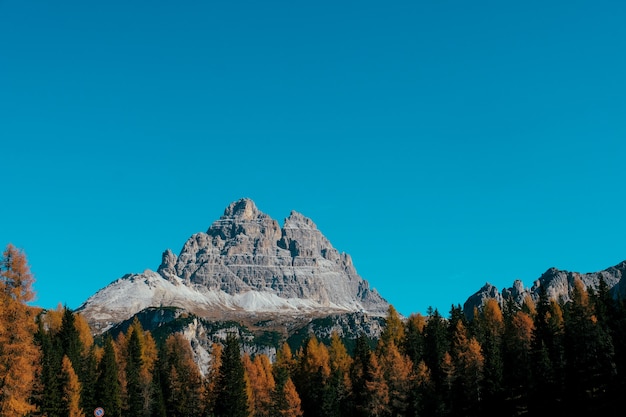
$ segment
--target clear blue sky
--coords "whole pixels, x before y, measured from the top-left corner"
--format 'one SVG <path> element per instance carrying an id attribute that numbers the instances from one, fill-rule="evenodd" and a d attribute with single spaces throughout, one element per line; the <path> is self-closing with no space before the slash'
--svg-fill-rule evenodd
<path id="1" fill-rule="evenodd" d="M 178 253 L 190 234 L 206 230 L 230 202 L 242 197 L 252 198 L 260 209 L 281 222 L 294 209 L 311 218 L 339 251 L 350 253 L 358 272 L 402 313 L 423 312 L 431 305 L 445 314 L 488 281 L 502 289 L 520 277 L 527 287 L 549 267 L 585 272 L 600 270 L 626 260 L 626 3 L 622 1 L 202 1 L 0 1 L 0 246 L 10 242 L 26 251 L 36 281 L 37 305 L 50 308 L 63 303 L 74 309 L 96 291 L 124 274 L 157 268 L 166 247 Z"/>

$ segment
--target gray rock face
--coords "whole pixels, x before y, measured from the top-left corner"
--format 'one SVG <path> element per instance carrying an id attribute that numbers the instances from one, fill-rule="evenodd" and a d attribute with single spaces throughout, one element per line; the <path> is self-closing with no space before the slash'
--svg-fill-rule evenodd
<path id="1" fill-rule="evenodd" d="M 113 282 L 88 299 L 78 310 L 101 332 L 146 308 L 171 306 L 184 309 L 201 317 L 228 320 L 252 315 L 260 319 L 266 316 L 283 316 L 287 318 L 297 316 L 320 317 L 338 313 L 361 312 L 377 316 L 385 316 L 389 304 L 358 275 L 348 254 L 338 252 L 322 234 L 311 220 L 294 211 L 286 218 L 282 227 L 266 214 L 259 211 L 251 199 L 242 199 L 229 205 L 221 218 L 214 222 L 206 232 L 196 233 L 187 240 L 177 257 L 169 248 L 162 255 L 162 261 L 156 272 L 147 270 L 140 274 L 130 274 Z"/>
<path id="2" fill-rule="evenodd" d="M 626 260 L 617 265 L 598 272 L 584 273 L 572 272 L 550 268 L 537 279 L 530 288 L 525 288 L 520 280 L 515 281 L 513 287 L 503 289 L 501 293 L 495 287 L 488 283 L 464 302 L 463 310 L 467 317 L 473 317 L 474 308 L 482 305 L 487 298 L 495 298 L 501 305 L 511 297 L 516 304 L 521 305 L 524 299 L 528 295 L 536 302 L 539 298 L 540 290 L 544 288 L 549 298 L 562 302 L 570 302 L 575 280 L 579 278 L 587 289 L 597 289 L 602 277 L 615 298 L 626 295 Z"/>
<path id="3" fill-rule="evenodd" d="M 183 279 L 184 283 L 198 288 L 223 291 L 229 294 L 239 294 L 248 291 L 271 292 L 283 298 L 300 298 L 312 300 L 325 306 L 358 307 L 354 302 L 361 304 L 362 308 L 378 312 L 385 312 L 388 304 L 359 277 L 349 255 L 339 253 L 322 234 L 311 220 L 293 210 L 281 228 L 276 220 L 259 211 L 252 200 L 242 199 L 227 207 L 223 216 L 212 225 L 206 233 L 197 233 L 188 240 L 177 258 L 170 252 L 165 253 L 159 271 L 162 275 L 175 275 Z"/>

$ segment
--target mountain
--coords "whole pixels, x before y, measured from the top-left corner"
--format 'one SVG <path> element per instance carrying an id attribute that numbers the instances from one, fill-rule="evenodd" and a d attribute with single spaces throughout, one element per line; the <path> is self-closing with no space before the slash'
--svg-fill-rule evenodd
<path id="1" fill-rule="evenodd" d="M 297 324 L 305 326 L 314 319 L 343 314 L 363 315 L 380 318 L 386 314 L 389 304 L 380 294 L 358 275 L 348 254 L 338 252 L 310 219 L 293 210 L 282 225 L 258 209 L 252 200 L 244 198 L 230 204 L 219 219 L 214 222 L 206 232 L 197 233 L 189 238 L 177 256 L 169 249 L 162 254 L 162 262 L 156 271 L 146 270 L 142 273 L 125 275 L 98 291 L 77 309 L 87 320 L 96 333 L 102 333 L 148 309 L 174 308 L 204 321 L 237 322 L 253 327 L 259 323 L 272 323 L 274 329 Z"/>
<path id="2" fill-rule="evenodd" d="M 547 296 L 552 299 L 566 302 L 570 300 L 575 280 L 580 278 L 587 289 L 597 289 L 601 278 L 605 281 L 614 298 L 620 297 L 626 297 L 626 260 L 617 265 L 598 272 L 582 273 L 566 271 L 555 268 L 550 268 L 537 279 L 530 288 L 524 287 L 522 280 L 515 280 L 512 287 L 499 290 L 494 286 L 488 283 L 467 299 L 463 306 L 463 311 L 467 317 L 473 317 L 474 308 L 480 307 L 487 298 L 495 298 L 502 306 L 509 297 L 520 306 L 526 296 L 530 296 L 534 301 L 538 301 L 541 288 L 545 289 Z"/>

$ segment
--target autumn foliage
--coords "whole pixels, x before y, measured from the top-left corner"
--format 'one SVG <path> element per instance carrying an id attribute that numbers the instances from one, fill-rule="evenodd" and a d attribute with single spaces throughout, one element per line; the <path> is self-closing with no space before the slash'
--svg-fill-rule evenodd
<path id="1" fill-rule="evenodd" d="M 311 417 L 518 416 L 537 416 L 555 413 L 567 415 L 620 415 L 619 395 L 626 387 L 626 308 L 623 302 L 614 300 L 602 280 L 596 290 L 589 290 L 579 281 L 575 282 L 572 299 L 561 303 L 542 294 L 535 301 L 529 297 L 519 306 L 510 301 L 487 300 L 467 318 L 459 306 L 452 306 L 447 318 L 431 308 L 426 316 L 416 314 L 404 319 L 391 305 L 387 313 L 386 324 L 379 340 L 368 340 L 363 334 L 350 344 L 353 348 L 350 352 L 337 332 L 324 341 L 311 334 L 299 347 L 283 343 L 273 355 L 245 353 L 237 334 L 231 333 L 210 348 L 209 367 L 199 368 L 197 353 L 181 333 L 174 333 L 158 344 L 136 319 L 126 330 L 95 341 L 84 318 L 63 306 L 45 312 L 27 305 L 33 298 L 33 280 L 24 253 L 10 245 L 2 255 L 0 278 L 0 417 L 44 416 L 49 417 L 82 417 L 92 414 L 95 407 L 104 407 L 108 416 L 127 417 Z"/>

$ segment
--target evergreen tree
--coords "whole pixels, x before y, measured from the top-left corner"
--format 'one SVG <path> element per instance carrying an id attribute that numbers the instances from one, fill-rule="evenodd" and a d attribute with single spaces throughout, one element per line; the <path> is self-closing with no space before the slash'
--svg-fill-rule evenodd
<path id="1" fill-rule="evenodd" d="M 82 387 L 81 404 L 82 408 L 88 412 L 95 409 L 98 405 L 96 401 L 96 396 L 98 373 L 97 349 L 96 345 L 92 344 L 84 357 L 83 372 L 84 381 L 81 383 Z"/>
<path id="2" fill-rule="evenodd" d="M 477 415 L 482 398 L 482 392 L 481 387 L 484 374 L 484 359 L 479 342 L 474 337 L 468 337 L 467 330 L 460 319 L 457 323 L 452 343 L 452 352 L 455 369 L 454 386 L 455 388 L 453 392 L 454 396 L 453 409 L 467 416 L 472 415 Z"/>
<path id="3" fill-rule="evenodd" d="M 98 405 L 104 409 L 107 416 L 121 417 L 122 406 L 121 395 L 121 389 L 118 377 L 118 368 L 114 343 L 111 336 L 107 336 L 104 343 L 104 348 L 103 355 L 99 363 L 98 370 L 98 378 L 96 386 L 96 400 Z"/>
<path id="4" fill-rule="evenodd" d="M 432 382 L 430 370 L 422 359 L 415 368 L 415 380 L 408 407 L 407 414 L 417 417 L 438 415 L 438 406 L 435 401 L 434 390 L 434 386 Z"/>
<path id="5" fill-rule="evenodd" d="M 424 359 L 426 366 L 430 369 L 432 381 L 434 385 L 435 401 L 441 408 L 436 415 L 440 415 L 446 407 L 446 382 L 447 376 L 442 368 L 444 356 L 449 351 L 449 342 L 447 326 L 443 318 L 436 309 L 429 308 L 427 323 L 424 330 Z"/>
<path id="6" fill-rule="evenodd" d="M 276 384 L 282 386 L 293 374 L 296 366 L 296 362 L 294 358 L 289 344 L 285 342 L 281 345 L 276 354 L 276 358 L 272 368 L 273 373 Z"/>
<path id="7" fill-rule="evenodd" d="M 48 322 L 49 312 L 38 315 L 38 331 L 36 335 L 36 339 L 41 351 L 41 368 L 39 385 L 39 391 L 37 394 L 37 404 L 42 415 L 49 417 L 60 417 L 64 416 L 64 412 L 62 398 L 62 388 L 59 377 L 61 373 L 61 367 L 63 354 L 57 338 L 52 334 L 53 330 L 45 330 L 50 327 Z"/>
<path id="8" fill-rule="evenodd" d="M 502 339 L 504 331 L 504 317 L 496 299 L 486 299 L 481 309 L 479 316 L 475 319 L 476 323 L 478 343 L 479 341 L 485 361 L 484 364 L 483 394 L 485 399 L 490 405 L 490 407 L 498 409 L 502 407 L 503 397 L 503 374 L 504 370 L 502 346 Z"/>
<path id="9" fill-rule="evenodd" d="M 142 354 L 142 348 L 138 329 L 133 329 L 130 335 L 128 345 L 128 355 L 126 363 L 126 379 L 127 383 L 128 411 L 129 415 L 138 417 L 144 415 L 144 393 L 141 381 L 141 371 L 143 363 Z"/>
<path id="10" fill-rule="evenodd" d="M 160 366 L 162 371 L 160 376 L 165 407 L 169 417 L 190 417 L 201 416 L 204 410 L 204 387 L 201 375 L 197 365 L 194 361 L 190 343 L 181 333 L 174 333 L 167 338 L 162 348 Z"/>
<path id="11" fill-rule="evenodd" d="M 612 341 L 607 331 L 599 325 L 587 292 L 581 280 L 576 278 L 572 295 L 572 302 L 567 305 L 565 325 L 565 351 L 567 367 L 567 382 L 569 397 L 569 404 L 578 412 L 585 409 L 592 412 L 601 395 L 599 393 L 605 392 L 613 381 L 615 369 L 613 348 Z"/>
<path id="12" fill-rule="evenodd" d="M 36 407 L 33 401 L 33 391 L 39 369 L 41 354 L 35 340 L 35 333 L 37 332 L 36 311 L 26 304 L 34 298 L 32 287 L 34 280 L 27 262 L 25 254 L 9 244 L 3 254 L 0 264 L 0 416 L 5 417 L 20 417 L 35 411 Z"/>
<path id="13" fill-rule="evenodd" d="M 352 359 L 336 331 L 331 334 L 331 341 L 329 349 L 330 375 L 323 391 L 323 412 L 326 417 L 338 417 L 348 412 L 348 401 L 351 389 L 350 374 L 350 370 L 352 363 Z"/>
<path id="14" fill-rule="evenodd" d="M 503 379 L 507 394 L 507 399 L 513 403 L 511 407 L 526 410 L 528 405 L 528 397 L 532 379 L 531 352 L 532 335 L 534 326 L 533 320 L 529 315 L 522 311 L 518 311 L 507 317 L 505 321 L 505 329 L 503 339 L 503 360 L 504 364 Z"/>
<path id="15" fill-rule="evenodd" d="M 534 316 L 534 322 L 531 345 L 531 358 L 532 380 L 531 392 L 532 398 L 529 402 L 531 407 L 541 407 L 537 410 L 546 410 L 550 412 L 556 412 L 559 408 L 558 403 L 562 397 L 564 390 L 564 367 L 565 363 L 563 343 L 563 315 L 559 304 L 555 301 L 549 299 L 542 285 L 539 289 L 539 301 Z"/>
<path id="16" fill-rule="evenodd" d="M 79 332 L 76 326 L 76 322 L 74 314 L 66 305 L 63 309 L 62 322 L 60 330 L 57 336 L 58 337 L 63 354 L 66 355 L 71 362 L 74 370 L 80 377 L 81 371 L 83 346 Z"/>
<path id="17" fill-rule="evenodd" d="M 417 366 L 423 359 L 424 351 L 424 331 L 426 324 L 426 320 L 420 313 L 410 315 L 406 323 L 404 346 L 404 350 L 413 364 Z"/>
<path id="18" fill-rule="evenodd" d="M 164 364 L 166 360 L 164 357 L 165 353 L 165 349 L 160 349 L 157 361 L 153 370 L 150 407 L 150 417 L 167 417 L 164 391 L 167 389 L 162 378 L 166 368 Z"/>
<path id="19" fill-rule="evenodd" d="M 366 404 L 367 398 L 366 386 L 368 366 L 372 352 L 366 336 L 362 333 L 357 338 L 353 355 L 354 357 L 350 371 L 350 378 L 352 390 L 349 399 L 348 408 L 350 411 L 349 415 L 357 417 L 361 417 L 366 415 L 362 404 Z"/>
<path id="20" fill-rule="evenodd" d="M 241 358 L 239 341 L 237 337 L 231 333 L 226 338 L 219 375 L 217 386 L 217 392 L 214 413 L 216 417 L 247 417 L 249 414 L 248 405 L 248 401 L 244 376 L 244 370 Z"/>
<path id="21" fill-rule="evenodd" d="M 369 417 L 384 417 L 391 416 L 389 405 L 389 388 L 385 380 L 383 371 L 374 352 L 370 352 L 369 359 L 367 364 L 365 376 L 365 402 L 361 404 L 357 404 L 357 410 L 361 409 L 359 414 Z"/>

